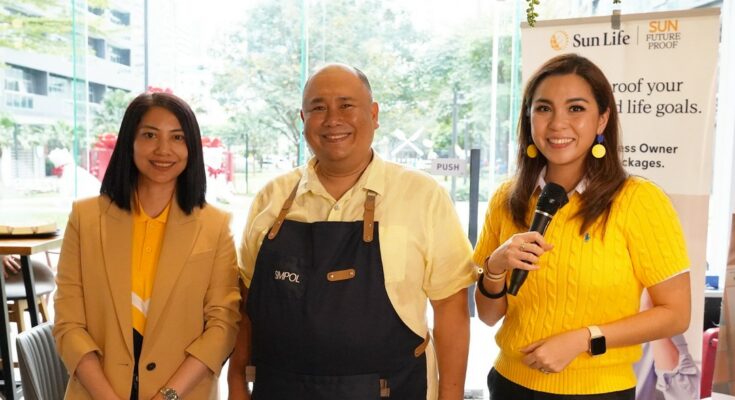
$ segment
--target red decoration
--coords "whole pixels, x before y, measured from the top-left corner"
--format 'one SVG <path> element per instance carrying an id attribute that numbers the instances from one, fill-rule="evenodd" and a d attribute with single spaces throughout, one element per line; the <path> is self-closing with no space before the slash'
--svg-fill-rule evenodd
<path id="1" fill-rule="evenodd" d="M 148 86 L 146 92 L 147 93 L 162 93 L 173 94 L 173 91 L 169 88 L 163 88 L 151 86 Z"/>
<path id="2" fill-rule="evenodd" d="M 220 139 L 218 138 L 213 138 L 204 136 L 203 138 L 202 136 L 202 146 L 205 147 L 215 148 L 218 147 L 224 147 Z"/>
<path id="3" fill-rule="evenodd" d="M 210 166 L 207 166 L 207 169 L 208 175 L 214 177 L 215 179 L 217 178 L 219 174 L 225 173 L 225 169 L 221 167 L 219 168 L 214 168 Z"/>
<path id="4" fill-rule="evenodd" d="M 117 135 L 114 133 L 103 133 L 98 136 L 98 139 L 94 146 L 95 149 L 114 149 L 115 144 L 117 140 Z"/>
<path id="5" fill-rule="evenodd" d="M 53 175 L 60 178 L 63 174 L 64 169 L 65 165 L 60 165 L 60 166 L 52 168 L 52 172 L 51 170 L 52 175 Z"/>

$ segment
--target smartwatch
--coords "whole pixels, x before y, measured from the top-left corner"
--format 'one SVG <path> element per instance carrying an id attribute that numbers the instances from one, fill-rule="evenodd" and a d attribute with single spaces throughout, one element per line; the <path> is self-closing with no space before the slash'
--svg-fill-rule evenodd
<path id="1" fill-rule="evenodd" d="M 587 328 L 590 334 L 588 353 L 592 356 L 598 356 L 606 353 L 606 341 L 605 337 L 602 332 L 598 326 L 589 326 Z"/>
<path id="2" fill-rule="evenodd" d="M 173 389 L 169 387 L 164 387 L 160 389 L 159 393 L 163 396 L 165 400 L 181 400 L 181 399 L 177 392 Z"/>

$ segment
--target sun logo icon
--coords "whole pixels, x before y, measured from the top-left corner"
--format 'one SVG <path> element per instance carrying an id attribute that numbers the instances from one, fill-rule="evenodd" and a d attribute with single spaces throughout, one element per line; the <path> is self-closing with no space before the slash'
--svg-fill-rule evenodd
<path id="1" fill-rule="evenodd" d="M 569 38 L 567 33 L 563 31 L 556 31 L 551 35 L 550 40 L 550 45 L 552 49 L 559 51 L 563 50 L 567 46 L 569 42 Z"/>

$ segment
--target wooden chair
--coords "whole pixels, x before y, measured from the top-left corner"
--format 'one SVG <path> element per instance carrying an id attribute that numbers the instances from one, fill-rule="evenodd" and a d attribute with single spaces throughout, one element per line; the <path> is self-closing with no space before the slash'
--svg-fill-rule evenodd
<path id="1" fill-rule="evenodd" d="M 26 293 L 22 274 L 18 273 L 10 276 L 6 280 L 6 292 L 8 301 L 9 321 L 17 323 L 18 333 L 23 332 L 26 328 L 24 314 L 28 307 L 28 303 L 26 299 Z M 42 321 L 49 322 L 48 301 L 48 297 L 55 287 L 54 274 L 49 267 L 40 262 L 32 260 L 31 265 L 33 272 L 38 308 L 41 315 Z"/>

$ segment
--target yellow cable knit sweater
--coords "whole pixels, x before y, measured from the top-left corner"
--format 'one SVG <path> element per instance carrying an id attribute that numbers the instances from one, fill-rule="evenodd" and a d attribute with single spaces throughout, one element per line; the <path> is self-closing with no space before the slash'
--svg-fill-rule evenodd
<path id="1" fill-rule="evenodd" d="M 499 373 L 511 381 L 537 391 L 561 394 L 595 394 L 629 389 L 636 385 L 632 364 L 641 357 L 641 345 L 610 349 L 605 354 L 594 358 L 584 353 L 571 362 L 562 373 L 545 374 L 524 365 L 519 350 L 531 343 L 556 334 L 593 325 L 601 325 L 638 313 L 642 289 L 659 283 L 687 269 L 689 265 L 683 234 L 677 215 L 665 193 L 650 181 L 630 176 L 614 200 L 603 240 L 599 220 L 586 232 L 580 235 L 581 218 L 572 218 L 580 206 L 580 197 L 576 192 L 569 198 L 569 203 L 558 211 L 545 234 L 545 239 L 556 247 L 540 258 L 540 270 L 531 272 L 517 296 L 508 296 L 507 312 L 496 338 L 501 351 L 494 365 Z M 490 201 L 483 230 L 474 253 L 475 264 L 481 265 L 486 257 L 512 235 L 519 232 L 506 206 L 511 184 L 507 183 L 501 186 Z M 529 207 L 529 220 L 538 196 L 538 190 Z"/>

